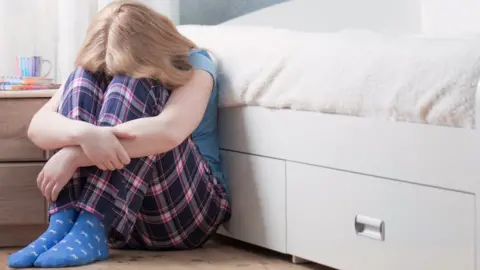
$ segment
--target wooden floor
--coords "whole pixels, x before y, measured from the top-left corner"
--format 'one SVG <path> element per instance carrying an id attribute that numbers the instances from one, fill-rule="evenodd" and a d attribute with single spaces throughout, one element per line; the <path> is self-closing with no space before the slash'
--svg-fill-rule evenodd
<path id="1" fill-rule="evenodd" d="M 313 264 L 299 265 L 292 264 L 289 257 L 247 245 L 232 241 L 222 239 L 209 242 L 202 248 L 197 250 L 184 252 L 155 252 L 133 251 L 112 251 L 109 261 L 97 263 L 75 269 L 91 270 L 108 269 L 120 269 L 125 270 L 142 269 L 146 270 L 151 269 L 173 270 L 194 269 L 211 269 L 216 268 L 224 270 L 234 269 L 251 270 L 283 270 L 287 269 L 296 270 L 323 270 L 332 269 Z M 6 257 L 16 249 L 0 249 L 0 269 L 9 269 L 6 265 Z"/>

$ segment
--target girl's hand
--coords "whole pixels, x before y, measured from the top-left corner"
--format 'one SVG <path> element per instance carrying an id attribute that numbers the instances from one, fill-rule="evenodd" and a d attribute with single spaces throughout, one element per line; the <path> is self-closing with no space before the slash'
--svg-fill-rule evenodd
<path id="1" fill-rule="evenodd" d="M 75 162 L 77 154 L 76 150 L 77 151 L 82 149 L 70 147 L 66 147 L 61 150 L 52 156 L 47 162 L 44 166 L 42 170 L 39 174 L 37 178 L 37 186 L 48 201 L 55 202 L 60 192 L 63 188 L 70 180 L 78 167 Z"/>
<path id="2" fill-rule="evenodd" d="M 122 169 L 125 165 L 130 163 L 130 158 L 118 139 L 133 139 L 134 136 L 124 132 L 117 132 L 113 133 L 112 127 L 91 126 L 81 131 L 77 141 L 82 148 L 86 156 L 101 170 L 109 170 Z"/>

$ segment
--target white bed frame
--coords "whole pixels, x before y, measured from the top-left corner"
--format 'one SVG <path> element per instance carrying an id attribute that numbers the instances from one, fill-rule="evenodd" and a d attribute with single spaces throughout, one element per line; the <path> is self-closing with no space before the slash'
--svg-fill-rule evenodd
<path id="1" fill-rule="evenodd" d="M 480 193 L 480 132 L 475 130 L 316 113 L 287 110 L 272 110 L 259 107 L 223 108 L 220 114 L 220 132 L 223 162 L 232 194 L 233 217 L 218 233 L 292 256 L 294 262 L 310 261 L 343 270 L 403 270 L 407 269 L 464 270 L 480 270 L 480 206 L 476 196 Z M 321 0 L 295 0 L 227 22 L 231 24 L 263 24 L 301 29 L 309 15 L 290 16 L 288 20 L 277 18 L 293 11 L 301 13 L 301 9 L 311 10 L 313 2 L 324 10 L 333 3 Z M 401 22 L 396 21 L 391 30 L 408 32 L 415 27 L 400 29 Z M 477 95 L 476 121 L 480 124 L 480 95 Z M 330 30 L 337 30 L 340 24 L 336 20 Z M 322 24 L 318 30 L 328 31 L 328 27 Z M 411 16 L 395 15 L 409 21 Z M 364 14 L 370 18 L 376 14 Z M 309 22 L 309 30 L 315 30 Z M 387 20 L 392 16 L 382 16 Z"/>

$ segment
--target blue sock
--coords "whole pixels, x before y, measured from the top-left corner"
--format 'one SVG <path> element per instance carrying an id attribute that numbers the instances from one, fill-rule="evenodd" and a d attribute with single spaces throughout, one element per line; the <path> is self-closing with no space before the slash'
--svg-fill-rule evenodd
<path id="1" fill-rule="evenodd" d="M 106 260 L 108 257 L 108 245 L 106 235 L 106 230 L 100 219 L 94 215 L 88 212 L 82 211 L 77 219 L 75 224 L 67 236 L 49 250 L 38 257 L 34 264 L 37 267 L 47 268 L 62 267 L 71 267 L 85 265 L 95 261 Z"/>
<path id="2" fill-rule="evenodd" d="M 33 267 L 35 262 L 39 256 L 61 241 L 67 234 L 71 230 L 78 215 L 77 211 L 73 209 L 68 209 L 56 213 L 51 216 L 48 229 L 37 239 L 24 248 L 9 256 L 7 262 L 8 266 L 12 268 L 22 268 Z"/>

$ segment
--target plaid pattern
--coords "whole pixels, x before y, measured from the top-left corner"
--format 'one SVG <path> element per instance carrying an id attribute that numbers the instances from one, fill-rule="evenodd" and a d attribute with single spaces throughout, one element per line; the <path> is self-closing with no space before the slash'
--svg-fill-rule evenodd
<path id="1" fill-rule="evenodd" d="M 218 226 L 230 218 L 230 209 L 225 188 L 216 178 L 190 138 L 176 148 L 163 154 L 134 159 L 121 170 L 109 171 L 101 171 L 95 167 L 79 168 L 73 178 L 61 192 L 57 201 L 50 205 L 50 215 L 64 208 L 75 207 L 92 213 L 102 218 L 110 229 L 109 235 L 111 247 L 118 248 L 168 250 L 187 249 L 200 247 L 217 230 Z M 170 92 L 155 81 L 148 79 L 137 79 L 126 76 L 116 76 L 110 79 L 101 74 L 94 74 L 82 69 L 77 69 L 68 77 L 59 109 L 60 113 L 72 119 L 84 121 L 101 126 L 112 126 L 135 119 L 158 115 L 162 110 L 169 96 Z"/>

